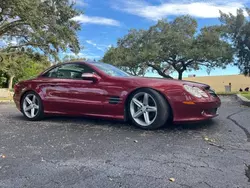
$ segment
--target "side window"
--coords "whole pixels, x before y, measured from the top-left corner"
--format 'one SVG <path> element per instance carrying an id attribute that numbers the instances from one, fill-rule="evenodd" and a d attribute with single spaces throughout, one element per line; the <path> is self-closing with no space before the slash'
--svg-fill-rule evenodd
<path id="1" fill-rule="evenodd" d="M 69 63 L 55 68 L 51 70 L 44 75 L 45 77 L 54 78 L 71 79 L 81 79 L 81 75 L 84 73 L 94 73 L 95 71 L 86 65 L 82 64 Z"/>
<path id="2" fill-rule="evenodd" d="M 43 77 L 56 78 L 57 76 L 58 67 L 55 68 L 47 72 L 43 75 Z"/>

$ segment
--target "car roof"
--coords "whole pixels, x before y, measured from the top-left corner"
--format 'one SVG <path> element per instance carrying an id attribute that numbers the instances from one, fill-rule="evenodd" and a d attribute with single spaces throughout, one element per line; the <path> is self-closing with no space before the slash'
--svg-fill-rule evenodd
<path id="1" fill-rule="evenodd" d="M 71 61 L 68 61 L 60 64 L 76 63 L 91 64 L 89 65 L 93 64 L 105 64 L 107 63 L 93 61 L 79 60 L 75 60 Z"/>

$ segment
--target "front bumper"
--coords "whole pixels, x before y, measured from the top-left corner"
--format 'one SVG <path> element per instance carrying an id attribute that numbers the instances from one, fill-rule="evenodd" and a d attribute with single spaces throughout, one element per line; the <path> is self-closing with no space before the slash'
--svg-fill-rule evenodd
<path id="1" fill-rule="evenodd" d="M 174 120 L 173 118 L 174 123 L 190 122 L 194 122 L 201 121 L 213 118 L 217 116 L 219 116 L 218 115 L 217 111 L 221 104 L 219 97 L 210 97 L 209 99 L 205 100 L 199 100 L 193 102 L 195 103 L 191 104 L 185 104 L 182 102 L 176 102 L 178 103 L 173 106 L 175 106 L 174 113 Z"/>
<path id="2" fill-rule="evenodd" d="M 21 111 L 20 102 L 20 96 L 15 93 L 14 92 L 13 99 L 18 110 Z"/>

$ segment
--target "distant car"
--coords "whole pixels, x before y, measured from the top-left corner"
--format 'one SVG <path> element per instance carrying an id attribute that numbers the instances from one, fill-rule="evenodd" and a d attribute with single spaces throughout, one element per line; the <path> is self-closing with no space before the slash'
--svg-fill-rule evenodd
<path id="1" fill-rule="evenodd" d="M 211 88 L 207 85 L 199 83 L 170 79 L 150 78 L 132 76 L 125 72 L 109 64 L 97 62 L 70 62 L 53 66 L 34 79 L 23 81 L 15 85 L 15 89 L 14 100 L 17 107 L 24 115 L 28 120 L 40 120 L 47 114 L 81 116 L 90 116 L 126 120 L 132 121 L 133 124 L 144 129 L 155 129 L 165 125 L 168 119 L 176 123 L 205 120 L 217 116 L 217 109 L 221 103 L 219 98 Z"/>

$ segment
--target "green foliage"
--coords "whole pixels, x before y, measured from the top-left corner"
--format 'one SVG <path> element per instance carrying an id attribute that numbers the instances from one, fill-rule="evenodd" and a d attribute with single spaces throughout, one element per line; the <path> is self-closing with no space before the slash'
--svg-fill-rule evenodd
<path id="1" fill-rule="evenodd" d="M 31 0 L 1 0 L 0 7 L 0 40 L 5 40 L 8 44 L 7 48 L 0 49 L 0 52 L 9 52 L 9 50 L 25 47 L 30 47 L 38 49 L 46 55 L 51 55 L 51 57 L 57 58 L 57 55 L 60 50 L 66 51 L 69 47 L 73 53 L 78 53 L 80 49 L 78 40 L 75 33 L 80 29 L 80 24 L 71 19 L 81 13 L 76 10 L 70 0 Z M 16 44 L 10 42 L 14 40 Z"/>
<path id="2" fill-rule="evenodd" d="M 146 30 L 132 30 L 125 36 L 121 39 L 118 40 L 116 48 L 109 48 L 102 61 L 107 62 L 123 67 L 136 75 L 143 75 L 149 66 L 159 74 L 164 77 L 169 78 L 169 76 L 165 74 L 165 71 L 177 71 L 179 75 L 179 79 L 182 79 L 183 72 L 187 70 L 197 70 L 202 66 L 207 67 L 208 71 L 215 67 L 223 67 L 232 62 L 233 57 L 232 48 L 226 41 L 222 40 L 222 29 L 219 27 L 203 27 L 199 33 L 197 33 L 197 24 L 196 20 L 188 16 L 181 16 L 170 22 L 165 21 L 167 20 L 161 20 L 155 25 Z"/>
<path id="3" fill-rule="evenodd" d="M 24 64 L 22 71 L 22 74 L 18 77 L 18 81 L 23 80 L 31 79 L 32 78 L 36 76 L 42 72 L 51 65 L 47 62 L 36 62 L 32 59 L 28 59 Z"/>
<path id="4" fill-rule="evenodd" d="M 116 48 L 112 47 L 108 49 L 103 59 L 104 62 L 112 64 L 133 75 L 138 75 L 142 76 L 144 75 L 146 71 L 146 67 L 144 63 L 139 63 L 141 62 L 138 56 L 138 52 L 137 49 L 134 49 L 135 45 L 130 46 L 132 47 L 128 47 L 130 44 L 130 42 L 134 42 L 134 40 L 133 36 L 135 31 L 131 30 L 129 34 L 123 39 L 125 40 L 120 39 L 118 42 L 120 47 Z"/>
<path id="5" fill-rule="evenodd" d="M 247 9 L 240 9 L 237 11 L 237 15 L 235 16 L 231 14 L 226 14 L 221 12 L 221 16 L 220 19 L 222 23 L 222 26 L 224 30 L 225 34 L 226 37 L 231 40 L 235 49 L 235 53 L 237 58 L 237 63 L 236 63 L 241 71 L 243 73 L 250 76 L 250 18 L 249 20 L 250 13 L 250 9 L 246 8 Z M 248 15 L 249 16 L 246 15 L 245 17 L 244 12 L 246 11 Z"/>
<path id="6" fill-rule="evenodd" d="M 0 69 L 0 88 L 6 87 L 7 82 L 7 78 L 6 74 L 2 71 Z"/>
<path id="7" fill-rule="evenodd" d="M 41 72 L 50 65 L 50 64 L 46 56 L 41 55 L 37 53 L 34 53 L 31 49 L 25 50 L 21 50 L 13 49 L 7 54 L 8 53 L 1 55 L 3 56 L 3 60 L 1 63 L 0 71 L 2 74 L 3 79 L 2 84 L 3 87 L 5 82 L 6 84 L 6 78 L 8 81 L 8 85 L 9 89 L 11 89 L 13 84 L 13 79 L 15 82 L 19 81 L 32 78 L 34 76 L 35 76 Z"/>

